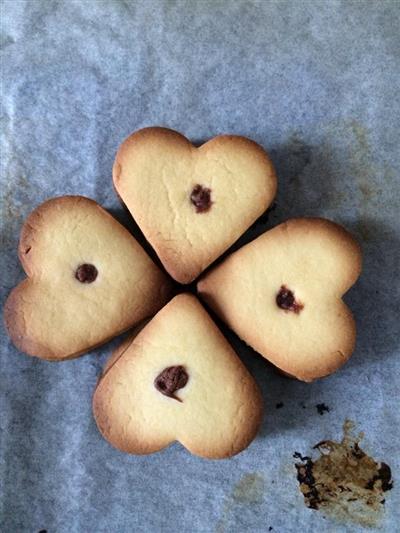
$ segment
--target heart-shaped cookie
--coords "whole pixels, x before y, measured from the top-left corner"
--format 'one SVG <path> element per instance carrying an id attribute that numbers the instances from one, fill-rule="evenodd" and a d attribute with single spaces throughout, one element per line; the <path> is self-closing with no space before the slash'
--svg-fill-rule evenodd
<path id="1" fill-rule="evenodd" d="M 361 251 L 355 240 L 344 228 L 324 219 L 301 218 L 290 220 L 265 233 L 230 256 L 222 263 L 205 275 L 198 284 L 198 290 L 201 296 L 230 327 L 247 343 L 284 372 L 301 380 L 308 381 L 330 374 L 348 360 L 354 348 L 355 340 L 355 324 L 351 313 L 341 297 L 355 282 L 361 272 Z"/>
<path id="2" fill-rule="evenodd" d="M 268 208 L 276 193 L 276 176 L 271 162 L 265 151 L 253 141 L 242 137 L 225 135 L 219 136 L 196 148 L 182 135 L 174 131 L 162 128 L 147 128 L 134 133 L 123 142 L 118 151 L 113 170 L 113 177 L 115 188 L 171 276 L 181 283 L 189 283 L 217 258 Z"/>
<path id="3" fill-rule="evenodd" d="M 166 277 L 155 265 L 128 231 L 94 201 L 81 196 L 66 196 L 49 200 L 37 208 L 28 218 L 22 229 L 19 247 L 19 257 L 28 278 L 21 282 L 9 295 L 4 310 L 5 323 L 14 344 L 23 352 L 49 360 L 61 360 L 79 355 L 117 335 L 147 316 L 155 313 L 167 301 L 171 291 L 170 284 Z"/>
<path id="4" fill-rule="evenodd" d="M 142 330 L 134 339 L 126 342 L 115 352 L 96 388 L 93 400 L 94 415 L 101 433 L 112 445 L 125 452 L 137 454 L 148 454 L 162 449 L 175 440 L 180 441 L 191 453 L 208 458 L 224 458 L 240 452 L 252 441 L 260 425 L 262 414 L 262 399 L 256 384 L 231 347 L 196 298 L 187 294 L 181 294 L 168 303 Z"/>

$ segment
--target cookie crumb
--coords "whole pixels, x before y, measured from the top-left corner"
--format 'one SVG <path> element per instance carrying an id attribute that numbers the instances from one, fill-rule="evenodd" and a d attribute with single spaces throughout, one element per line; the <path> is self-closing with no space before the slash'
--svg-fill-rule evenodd
<path id="1" fill-rule="evenodd" d="M 325 413 L 323 412 L 330 412 L 330 408 L 326 405 L 323 403 L 319 403 L 321 404 L 317 404 L 316 407 L 319 414 L 322 415 Z"/>

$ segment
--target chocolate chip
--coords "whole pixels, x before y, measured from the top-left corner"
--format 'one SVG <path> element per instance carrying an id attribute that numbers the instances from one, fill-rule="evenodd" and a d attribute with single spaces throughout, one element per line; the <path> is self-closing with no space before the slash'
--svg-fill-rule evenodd
<path id="1" fill-rule="evenodd" d="M 173 394 L 178 390 L 184 387 L 187 383 L 189 378 L 188 374 L 183 366 L 179 365 L 180 366 L 173 366 L 165 368 L 156 378 L 154 382 L 154 386 L 158 391 L 167 396 L 181 402 L 182 400 Z"/>
<path id="2" fill-rule="evenodd" d="M 291 311 L 297 314 L 304 308 L 304 305 L 296 301 L 293 291 L 289 289 L 284 285 L 282 285 L 276 297 L 276 304 L 282 309 L 286 311 Z"/>
<path id="3" fill-rule="evenodd" d="M 211 197 L 211 189 L 206 188 L 199 184 L 197 184 L 193 189 L 190 196 L 191 203 L 196 207 L 196 212 L 199 213 L 205 212 L 209 210 L 212 204 Z"/>
<path id="4" fill-rule="evenodd" d="M 90 283 L 94 282 L 97 277 L 98 273 L 98 272 L 95 266 L 91 264 L 81 264 L 76 270 L 75 274 L 75 278 L 82 283 Z"/>

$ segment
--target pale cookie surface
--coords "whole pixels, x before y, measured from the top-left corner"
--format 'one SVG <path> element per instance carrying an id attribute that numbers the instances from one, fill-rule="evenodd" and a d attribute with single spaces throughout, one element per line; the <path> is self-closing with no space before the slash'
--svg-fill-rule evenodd
<path id="1" fill-rule="evenodd" d="M 283 371 L 301 380 L 308 381 L 330 374 L 347 361 L 353 351 L 355 342 L 355 324 L 351 313 L 341 297 L 355 282 L 361 272 L 361 252 L 359 246 L 349 233 L 340 226 L 324 219 L 301 218 L 290 220 L 265 233 L 233 254 L 198 282 L 198 290 L 201 296 L 230 327 L 248 344 Z"/>
<path id="2" fill-rule="evenodd" d="M 253 141 L 242 137 L 225 135 L 218 136 L 197 148 L 179 133 L 163 128 L 146 128 L 133 134 L 124 141 L 118 151 L 113 170 L 113 177 L 115 188 L 171 276 L 181 283 L 189 283 L 218 257 L 268 208 L 276 193 L 276 176 L 271 162 L 265 151 Z"/>
<path id="3" fill-rule="evenodd" d="M 170 284 L 166 277 L 154 264 L 141 247 L 125 228 L 95 202 L 87 198 L 79 196 L 66 196 L 49 200 L 41 205 L 29 216 L 22 229 L 19 247 L 19 256 L 23 267 L 28 276 L 10 294 L 5 305 L 4 316 L 7 329 L 15 345 L 23 352 L 49 360 L 61 360 L 79 355 L 119 334 L 147 316 L 155 313 L 168 300 Z"/>
<path id="4" fill-rule="evenodd" d="M 94 415 L 101 433 L 112 445 L 123 451 L 136 454 L 148 454 L 162 449 L 175 440 L 180 441 L 191 453 L 208 458 L 225 458 L 240 452 L 253 440 L 261 422 L 262 414 L 262 399 L 256 383 L 204 309 L 194 296 L 185 294 L 177 296 L 155 316 L 133 340 L 127 340 L 114 354 L 97 386 L 93 400 Z"/>

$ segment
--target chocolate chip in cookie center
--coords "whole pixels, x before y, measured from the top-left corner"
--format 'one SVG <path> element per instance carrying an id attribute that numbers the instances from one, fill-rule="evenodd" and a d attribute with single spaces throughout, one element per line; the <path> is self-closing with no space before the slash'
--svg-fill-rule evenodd
<path id="1" fill-rule="evenodd" d="M 163 394 L 178 401 L 183 402 L 179 397 L 175 396 L 175 392 L 180 389 L 184 387 L 188 383 L 189 376 L 183 365 L 178 365 L 165 368 L 156 378 L 154 382 L 154 385 L 157 390 Z"/>
<path id="2" fill-rule="evenodd" d="M 284 285 L 282 285 L 276 297 L 276 304 L 282 309 L 286 311 L 291 311 L 297 314 L 304 308 L 304 305 L 296 300 L 295 297 L 294 292 L 289 289 Z"/>
<path id="3" fill-rule="evenodd" d="M 190 196 L 190 200 L 195 207 L 197 213 L 207 212 L 211 207 L 212 203 L 211 198 L 211 189 L 204 187 L 198 183 L 193 189 Z"/>
<path id="4" fill-rule="evenodd" d="M 90 283 L 94 282 L 97 277 L 98 273 L 98 272 L 97 268 L 93 265 L 84 263 L 86 264 L 82 264 L 76 269 L 75 273 L 75 277 L 79 282 L 84 283 Z"/>

